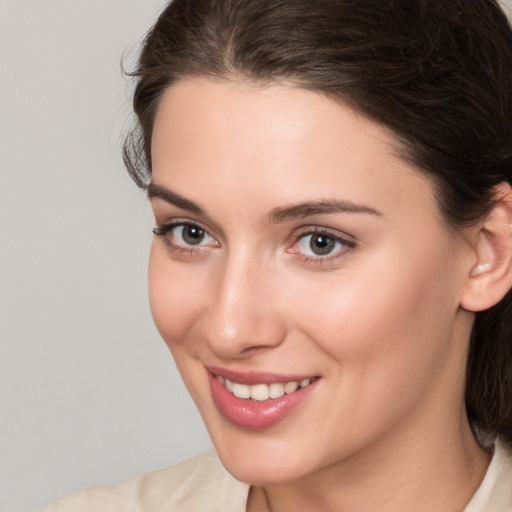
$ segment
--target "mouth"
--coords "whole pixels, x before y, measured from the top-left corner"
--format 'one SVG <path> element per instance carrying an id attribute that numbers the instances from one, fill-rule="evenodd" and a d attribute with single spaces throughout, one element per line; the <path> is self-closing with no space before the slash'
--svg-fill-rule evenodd
<path id="1" fill-rule="evenodd" d="M 293 411 L 306 401 L 308 396 L 314 391 L 321 379 L 317 376 L 284 376 L 262 373 L 237 373 L 222 369 L 207 368 L 212 397 L 217 409 L 225 419 L 236 426 L 254 430 L 260 430 L 273 426 L 291 415 Z"/>
<path id="2" fill-rule="evenodd" d="M 261 383 L 252 385 L 234 382 L 220 375 L 216 375 L 217 380 L 230 392 L 236 397 L 241 399 L 259 401 L 261 402 L 269 400 L 274 400 L 293 393 L 310 385 L 318 379 L 318 377 L 304 378 L 299 381 L 295 380 L 289 381 L 285 383 L 279 382 L 274 382 L 269 384 L 265 383 Z"/>

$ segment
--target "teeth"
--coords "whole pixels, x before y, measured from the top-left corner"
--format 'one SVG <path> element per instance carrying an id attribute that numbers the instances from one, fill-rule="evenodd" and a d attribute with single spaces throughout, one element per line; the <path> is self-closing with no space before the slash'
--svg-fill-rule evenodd
<path id="1" fill-rule="evenodd" d="M 236 383 L 233 383 L 232 392 L 236 397 L 246 399 L 250 398 L 250 386 L 245 385 Z"/>
<path id="2" fill-rule="evenodd" d="M 257 385 L 249 386 L 250 390 L 250 396 L 253 400 L 262 401 L 268 400 L 269 396 L 269 388 L 270 387 L 265 384 L 261 384 Z"/>
<path id="3" fill-rule="evenodd" d="M 308 378 L 303 380 L 299 383 L 300 388 L 306 387 L 307 386 L 311 383 L 311 379 Z"/>
<path id="4" fill-rule="evenodd" d="M 269 385 L 265 384 L 247 385 L 235 383 L 218 375 L 217 380 L 238 398 L 247 399 L 251 399 L 257 401 L 265 401 L 269 399 L 275 399 L 294 392 L 300 388 L 303 388 L 309 385 L 314 379 L 307 378 L 299 382 L 297 381 L 292 381 L 285 384 L 281 383 L 273 383 Z"/>
<path id="5" fill-rule="evenodd" d="M 273 399 L 278 398 L 279 398 L 285 394 L 285 388 L 283 384 L 279 383 L 274 383 L 269 386 L 269 397 Z"/>
<path id="6" fill-rule="evenodd" d="M 291 393 L 297 390 L 299 386 L 299 383 L 295 381 L 293 381 L 286 384 L 284 389 L 286 394 L 287 394 Z"/>

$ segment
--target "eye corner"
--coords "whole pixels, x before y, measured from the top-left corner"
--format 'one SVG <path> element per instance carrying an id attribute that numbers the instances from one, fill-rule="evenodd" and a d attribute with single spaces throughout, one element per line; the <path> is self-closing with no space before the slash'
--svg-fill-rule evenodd
<path id="1" fill-rule="evenodd" d="M 167 230 L 165 227 L 155 227 L 151 230 L 154 236 L 163 236 L 166 234 Z"/>

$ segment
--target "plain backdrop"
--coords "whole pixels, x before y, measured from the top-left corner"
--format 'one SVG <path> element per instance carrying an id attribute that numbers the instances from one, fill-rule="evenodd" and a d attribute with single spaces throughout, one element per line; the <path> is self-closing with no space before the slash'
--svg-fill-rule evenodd
<path id="1" fill-rule="evenodd" d="M 152 323 L 147 300 L 146 271 L 152 219 L 143 193 L 131 182 L 122 165 L 120 150 L 122 134 L 130 125 L 129 84 L 121 75 L 121 58 L 130 63 L 141 39 L 164 3 L 159 0 L 1 0 L 0 5 L 0 512 L 30 512 L 39 510 L 56 497 L 91 484 L 112 483 L 142 472 L 169 465 L 209 448 L 210 442 L 200 419 L 179 378 L 171 358 Z"/>
<path id="2" fill-rule="evenodd" d="M 126 63 L 132 62 L 140 40 L 164 4 L 164 0 L 0 0 L 0 512 L 35 512 L 56 497 L 89 485 L 115 482 L 144 471 L 170 465 L 210 447 L 210 443 L 200 419 L 181 382 L 171 358 L 152 323 L 147 301 L 146 270 L 152 220 L 146 200 L 127 176 L 120 158 L 121 135 L 130 126 L 129 85 L 121 76 L 120 63 L 124 51 Z M 512 0 L 504 2 L 510 10 Z"/>

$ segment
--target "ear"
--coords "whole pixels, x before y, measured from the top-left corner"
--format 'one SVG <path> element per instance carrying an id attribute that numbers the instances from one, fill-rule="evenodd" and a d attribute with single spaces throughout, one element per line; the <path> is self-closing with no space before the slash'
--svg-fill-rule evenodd
<path id="1" fill-rule="evenodd" d="M 486 310 L 498 303 L 512 287 L 512 189 L 509 183 L 504 182 L 494 187 L 494 193 L 495 203 L 478 225 L 478 230 L 473 242 L 475 261 L 469 273 L 461 298 L 461 305 L 464 309 L 474 312 Z"/>

